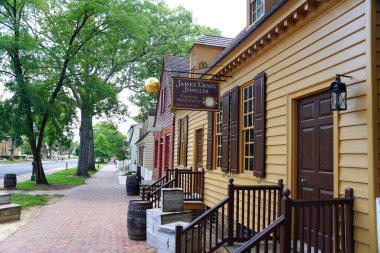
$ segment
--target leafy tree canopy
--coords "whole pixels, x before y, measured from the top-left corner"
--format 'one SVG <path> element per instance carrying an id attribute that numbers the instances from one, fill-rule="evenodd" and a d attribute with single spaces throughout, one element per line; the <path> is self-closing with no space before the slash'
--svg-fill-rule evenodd
<path id="1" fill-rule="evenodd" d="M 191 12 L 182 7 L 178 7 L 174 9 L 170 9 L 162 0 L 157 2 L 145 2 L 146 10 L 146 24 L 147 33 L 150 37 L 149 43 L 144 47 L 145 53 L 134 65 L 132 74 L 133 78 L 130 88 L 135 93 L 131 97 L 131 102 L 137 105 L 140 110 L 134 119 L 138 122 L 150 108 L 155 108 L 157 98 L 157 94 L 150 94 L 145 91 L 143 85 L 146 78 L 153 76 L 158 78 L 161 74 L 163 57 L 166 55 L 188 56 L 190 49 L 196 40 L 203 35 L 211 35 L 220 36 L 221 32 L 219 30 L 195 24 Z"/>
<path id="2" fill-rule="evenodd" d="M 108 122 L 103 122 L 96 124 L 94 127 L 94 141 L 95 151 L 100 147 L 98 146 L 96 141 L 100 135 L 104 136 L 109 144 L 108 147 L 109 156 L 107 158 L 112 156 L 114 155 L 118 160 L 122 160 L 126 159 L 127 154 L 126 152 L 127 148 L 124 141 L 127 137 L 119 131 L 117 126 L 112 123 Z M 97 157 L 97 153 L 95 152 L 95 157 L 96 155 Z"/>

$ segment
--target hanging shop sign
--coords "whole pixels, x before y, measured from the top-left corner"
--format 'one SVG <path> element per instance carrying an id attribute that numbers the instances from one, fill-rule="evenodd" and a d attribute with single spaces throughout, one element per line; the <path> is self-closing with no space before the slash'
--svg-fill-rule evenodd
<path id="1" fill-rule="evenodd" d="M 200 79 L 177 77 L 172 77 L 172 109 L 204 110 L 205 111 L 219 111 L 219 81 Z"/>

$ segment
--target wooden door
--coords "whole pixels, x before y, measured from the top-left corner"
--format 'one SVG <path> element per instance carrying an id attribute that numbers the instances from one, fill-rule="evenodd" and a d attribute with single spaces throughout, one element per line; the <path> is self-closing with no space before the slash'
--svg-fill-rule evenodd
<path id="1" fill-rule="evenodd" d="M 333 197 L 333 116 L 329 106 L 329 93 L 323 93 L 299 101 L 298 104 L 298 176 L 297 180 L 298 190 L 298 199 L 325 199 Z"/>
<path id="2" fill-rule="evenodd" d="M 203 129 L 198 129 L 200 130 L 196 130 L 196 155 L 195 159 L 196 163 L 196 169 L 202 169 L 203 163 L 203 146 L 202 148 L 203 142 Z"/>
<path id="3" fill-rule="evenodd" d="M 297 168 L 297 187 L 298 199 L 306 200 L 319 199 L 328 199 L 333 197 L 333 115 L 330 106 L 329 93 L 322 93 L 298 101 L 298 131 L 297 135 L 298 139 L 297 157 L 298 155 Z M 313 232 L 318 222 L 320 227 L 323 223 L 327 225 L 327 219 L 321 215 L 318 218 L 314 209 L 308 209 L 302 217 L 296 217 L 296 219 L 302 219 L 302 228 L 299 227 L 301 233 L 305 234 L 305 241 L 311 241 L 313 247 L 316 241 L 316 236 Z M 318 244 L 321 244 L 322 235 L 318 234 Z M 310 227 L 311 233 L 307 233 Z"/>

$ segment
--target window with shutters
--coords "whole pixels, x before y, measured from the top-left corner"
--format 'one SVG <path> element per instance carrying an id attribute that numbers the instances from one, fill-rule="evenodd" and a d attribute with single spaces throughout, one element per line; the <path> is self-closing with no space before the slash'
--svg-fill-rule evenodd
<path id="1" fill-rule="evenodd" d="M 249 85 L 242 88 L 242 114 L 243 118 L 242 127 L 243 152 L 243 165 L 244 171 L 252 171 L 254 167 L 254 103 L 253 88 L 253 84 L 249 84 Z"/>
<path id="2" fill-rule="evenodd" d="M 215 139 L 216 147 L 215 145 L 216 164 L 216 168 L 219 169 L 220 169 L 221 165 L 222 153 L 222 103 L 220 103 L 220 111 L 216 112 L 215 115 Z"/>

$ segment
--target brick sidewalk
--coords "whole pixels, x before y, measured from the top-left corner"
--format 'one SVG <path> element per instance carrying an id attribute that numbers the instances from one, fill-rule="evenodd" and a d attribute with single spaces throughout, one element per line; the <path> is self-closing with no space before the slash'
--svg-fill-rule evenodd
<path id="1" fill-rule="evenodd" d="M 12 252 L 19 253 L 26 252 L 30 253 L 34 252 L 39 253 L 52 252 L 56 253 L 65 252 L 149 252 L 155 252 L 155 250 L 149 247 L 145 241 L 140 242 L 134 241 L 128 239 L 126 221 L 128 206 L 128 202 L 131 198 L 126 195 L 125 185 L 120 185 L 118 181 L 117 172 L 114 165 L 108 165 L 92 177 L 83 185 L 76 188 L 60 201 L 43 210 L 37 218 L 27 224 L 5 240 L 0 245 L 0 251 L 5 253 Z"/>

